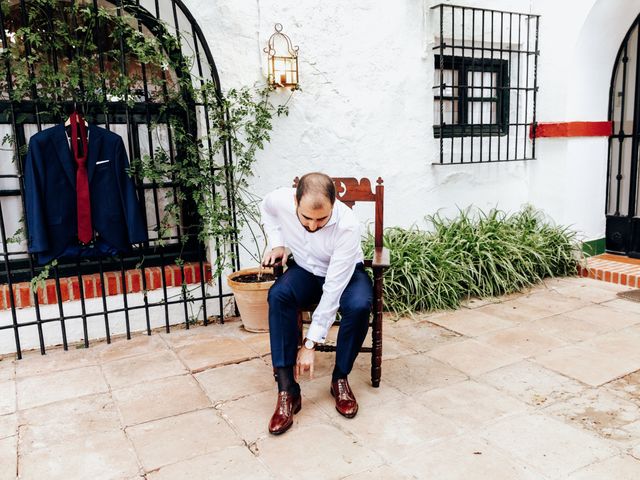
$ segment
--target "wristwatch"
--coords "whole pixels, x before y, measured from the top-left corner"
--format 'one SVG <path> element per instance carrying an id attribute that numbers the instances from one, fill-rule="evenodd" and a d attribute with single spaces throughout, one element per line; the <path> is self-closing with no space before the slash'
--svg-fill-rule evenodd
<path id="1" fill-rule="evenodd" d="M 305 348 L 310 350 L 314 350 L 316 345 L 316 342 L 307 338 L 306 338 L 304 342 L 304 346 Z"/>

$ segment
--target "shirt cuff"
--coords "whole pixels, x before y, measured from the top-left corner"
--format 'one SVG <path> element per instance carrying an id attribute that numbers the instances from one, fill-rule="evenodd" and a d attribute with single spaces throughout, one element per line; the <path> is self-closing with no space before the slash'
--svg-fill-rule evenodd
<path id="1" fill-rule="evenodd" d="M 317 343 L 321 344 L 325 343 L 328 330 L 316 323 L 312 322 L 306 334 L 306 338 L 307 338 Z"/>
<path id="2" fill-rule="evenodd" d="M 284 240 L 280 232 L 276 232 L 268 232 L 267 234 L 269 241 L 269 245 L 271 249 L 278 247 L 284 247 Z"/>

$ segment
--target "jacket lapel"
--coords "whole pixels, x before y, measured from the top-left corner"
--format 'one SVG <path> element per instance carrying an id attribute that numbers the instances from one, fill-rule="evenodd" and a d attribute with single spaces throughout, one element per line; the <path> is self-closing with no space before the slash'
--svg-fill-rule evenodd
<path id="1" fill-rule="evenodd" d="M 75 189 L 76 181 L 75 167 L 64 125 L 57 125 L 54 135 L 54 144 L 57 156 L 73 188 Z"/>
<path id="2" fill-rule="evenodd" d="M 87 163 L 88 179 L 89 183 L 91 183 L 93 175 L 95 171 L 96 163 L 98 161 L 102 148 L 102 142 L 103 138 L 100 129 L 94 125 L 90 125 L 89 128 L 88 157 Z"/>

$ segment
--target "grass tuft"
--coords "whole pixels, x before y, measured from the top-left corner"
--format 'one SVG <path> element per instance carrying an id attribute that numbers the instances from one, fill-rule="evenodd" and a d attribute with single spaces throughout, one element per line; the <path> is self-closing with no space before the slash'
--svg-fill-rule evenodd
<path id="1" fill-rule="evenodd" d="M 432 228 L 428 232 L 415 228 L 405 229 L 396 227 L 385 230 L 384 243 L 391 252 L 391 267 L 386 270 L 384 280 L 385 308 L 397 314 L 458 308 L 462 299 L 471 296 L 483 298 L 515 292 L 537 283 L 546 277 L 575 275 L 581 254 L 581 247 L 575 232 L 552 223 L 539 211 L 529 206 L 511 215 L 493 208 L 489 212 L 462 210 L 455 219 L 446 219 L 437 214 L 426 218 Z M 370 232 L 363 242 L 365 256 L 371 256 L 374 238 Z"/>

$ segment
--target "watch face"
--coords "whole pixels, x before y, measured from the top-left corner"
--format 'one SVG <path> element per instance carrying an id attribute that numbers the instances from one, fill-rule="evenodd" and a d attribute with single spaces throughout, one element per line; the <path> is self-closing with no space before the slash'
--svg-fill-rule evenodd
<path id="1" fill-rule="evenodd" d="M 305 347 L 308 349 L 313 349 L 315 345 L 314 342 L 308 339 L 305 342 Z"/>

